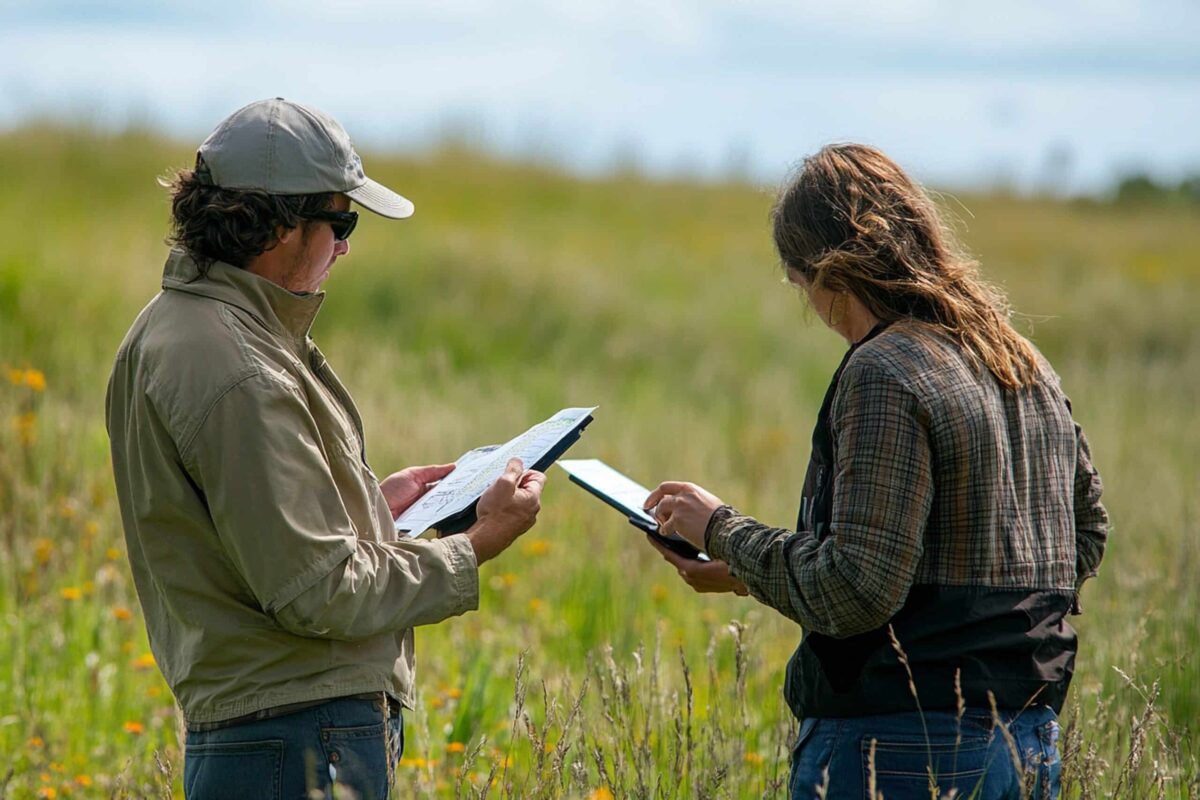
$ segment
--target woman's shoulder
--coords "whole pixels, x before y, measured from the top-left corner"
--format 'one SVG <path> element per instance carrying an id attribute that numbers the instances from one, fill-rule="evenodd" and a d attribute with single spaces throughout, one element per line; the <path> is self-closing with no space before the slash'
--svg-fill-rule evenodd
<path id="1" fill-rule="evenodd" d="M 907 383 L 915 376 L 926 370 L 941 369 L 961 363 L 966 367 L 966 361 L 960 345 L 934 326 L 913 319 L 901 319 L 892 322 L 883 330 L 857 348 L 847 363 L 847 369 L 857 371 L 880 371 L 903 383 Z"/>
<path id="2" fill-rule="evenodd" d="M 967 352 L 963 345 L 935 325 L 911 319 L 902 319 L 893 322 L 873 338 L 863 344 L 856 350 L 847 364 L 847 370 L 861 373 L 874 372 L 883 374 L 919 395 L 943 395 L 955 389 L 976 390 L 995 381 L 987 379 L 987 368 Z M 1044 355 L 1030 343 L 1038 364 L 1039 384 L 1057 390 L 1061 388 L 1060 378 Z"/>

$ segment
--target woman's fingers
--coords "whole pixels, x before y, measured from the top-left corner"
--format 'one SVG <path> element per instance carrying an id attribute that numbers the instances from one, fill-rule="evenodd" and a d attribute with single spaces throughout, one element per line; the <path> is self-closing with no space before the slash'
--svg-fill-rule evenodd
<path id="1" fill-rule="evenodd" d="M 688 484 L 684 482 L 672 481 L 667 481 L 662 483 L 652 491 L 646 500 L 643 506 L 643 510 L 648 510 L 656 506 L 666 496 L 677 494 L 684 489 Z"/>
<path id="2" fill-rule="evenodd" d="M 677 532 L 677 521 L 674 514 L 670 512 L 667 516 L 659 518 L 659 534 L 664 537 L 669 537 Z"/>
<path id="3" fill-rule="evenodd" d="M 652 514 L 660 525 L 670 516 L 671 510 L 675 502 L 675 496 L 668 496 L 663 498 L 650 508 Z"/>
<path id="4" fill-rule="evenodd" d="M 647 534 L 647 539 L 652 546 L 662 555 L 665 560 L 677 569 L 682 575 L 686 566 L 686 559 L 657 542 Z"/>

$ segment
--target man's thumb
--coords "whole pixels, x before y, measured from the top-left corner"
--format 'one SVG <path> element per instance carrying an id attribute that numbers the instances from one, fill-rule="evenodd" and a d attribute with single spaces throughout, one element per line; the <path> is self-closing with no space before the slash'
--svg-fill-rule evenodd
<path id="1" fill-rule="evenodd" d="M 515 485 L 524 471 L 521 459 L 515 457 L 508 460 L 505 471 L 502 475 L 500 479 Z"/>

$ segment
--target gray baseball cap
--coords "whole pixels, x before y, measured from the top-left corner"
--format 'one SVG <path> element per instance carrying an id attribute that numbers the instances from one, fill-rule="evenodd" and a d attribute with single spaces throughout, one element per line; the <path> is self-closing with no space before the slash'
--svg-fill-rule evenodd
<path id="1" fill-rule="evenodd" d="M 317 109 L 280 98 L 252 102 L 224 119 L 201 145 L 197 153 L 198 161 L 208 173 L 204 176 L 214 185 L 233 190 L 258 190 L 277 195 L 314 194 L 328 192 L 342 192 L 367 209 L 387 218 L 402 219 L 412 215 L 415 207 L 409 200 L 366 176 L 346 131 L 336 120 Z"/>

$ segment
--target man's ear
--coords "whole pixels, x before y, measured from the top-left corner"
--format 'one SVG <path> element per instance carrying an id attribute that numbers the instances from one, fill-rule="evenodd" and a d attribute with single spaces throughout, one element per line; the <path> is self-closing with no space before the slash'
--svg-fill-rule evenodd
<path id="1" fill-rule="evenodd" d="M 295 236 L 300 232 L 300 226 L 289 228 L 281 225 L 276 227 L 276 241 L 280 244 L 286 244 Z"/>

